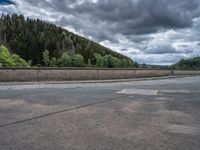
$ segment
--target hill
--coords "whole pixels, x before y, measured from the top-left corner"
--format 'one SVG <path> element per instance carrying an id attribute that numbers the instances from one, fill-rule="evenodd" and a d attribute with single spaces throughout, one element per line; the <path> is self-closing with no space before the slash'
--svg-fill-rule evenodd
<path id="1" fill-rule="evenodd" d="M 174 65 L 173 66 L 174 68 L 179 69 L 198 69 L 199 71 L 200 67 L 200 57 L 193 57 L 195 58 L 186 59 L 182 59 L 177 63 Z"/>
<path id="2" fill-rule="evenodd" d="M 84 64 L 96 65 L 97 62 L 96 57 L 98 56 L 103 57 L 107 57 L 103 59 L 107 62 L 107 66 L 105 62 L 101 67 L 131 67 L 136 66 L 133 61 L 129 58 L 123 55 L 113 51 L 99 44 L 87 39 L 55 25 L 38 19 L 25 18 L 25 17 L 21 15 L 14 14 L 12 15 L 2 15 L 0 19 L 0 44 L 4 45 L 13 53 L 18 55 L 22 58 L 27 61 L 27 62 L 31 60 L 33 66 L 41 65 L 43 66 L 46 65 L 44 61 L 44 54 L 45 50 L 48 50 L 49 59 L 54 59 L 54 61 L 60 58 L 66 52 L 71 58 L 76 54 L 82 55 L 84 59 Z M 111 58 L 117 65 L 108 64 Z"/>

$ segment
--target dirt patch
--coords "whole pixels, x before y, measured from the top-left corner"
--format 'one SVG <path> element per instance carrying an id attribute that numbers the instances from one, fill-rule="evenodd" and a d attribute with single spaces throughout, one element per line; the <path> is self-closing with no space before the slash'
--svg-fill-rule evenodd
<path id="1" fill-rule="evenodd" d="M 0 99 L 0 108 L 8 108 L 17 107 L 26 106 L 34 108 L 42 108 L 47 107 L 49 106 L 45 105 L 38 103 L 28 103 L 24 100 L 20 99 L 16 99 L 12 100 L 8 99 Z"/>
<path id="2" fill-rule="evenodd" d="M 4 99 L 0 99 L 0 108 L 9 108 L 10 107 L 24 105 L 26 102 L 23 100 L 16 100 Z"/>
<path id="3" fill-rule="evenodd" d="M 127 104 L 120 109 L 118 110 L 120 111 L 129 113 L 133 113 L 138 111 L 144 104 L 141 102 L 131 102 Z"/>

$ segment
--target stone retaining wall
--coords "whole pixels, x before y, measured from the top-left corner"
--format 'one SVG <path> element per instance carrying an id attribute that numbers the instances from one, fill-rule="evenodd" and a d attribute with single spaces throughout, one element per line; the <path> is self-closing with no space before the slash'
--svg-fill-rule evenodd
<path id="1" fill-rule="evenodd" d="M 90 80 L 111 79 L 126 79 L 130 78 L 149 77 L 153 77 L 168 76 L 172 74 L 172 70 L 147 69 L 110 69 L 80 68 L 0 68 L 0 81 L 31 81 L 59 81 L 80 80 Z M 174 70 L 173 73 L 175 75 L 200 75 L 200 71 L 192 71 Z"/>

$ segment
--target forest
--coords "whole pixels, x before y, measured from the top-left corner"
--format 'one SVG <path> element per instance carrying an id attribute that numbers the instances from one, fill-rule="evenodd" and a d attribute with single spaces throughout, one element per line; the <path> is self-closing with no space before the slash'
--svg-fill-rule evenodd
<path id="1" fill-rule="evenodd" d="M 2 15 L 0 19 L 0 46 L 3 45 L 5 47 L 0 49 L 3 50 L 8 49 L 9 53 L 14 54 L 18 56 L 25 61 L 29 66 L 64 67 L 107 67 L 112 68 L 117 67 L 121 68 L 136 67 L 139 65 L 127 57 L 101 45 L 86 38 L 80 36 L 60 27 L 55 25 L 38 19 L 26 18 L 22 15 L 12 14 L 14 15 Z M 9 66 L 9 64 L 5 64 L 5 58 L 2 58 L 3 66 Z"/>
<path id="2" fill-rule="evenodd" d="M 184 69 L 191 70 L 189 69 L 198 70 L 200 69 L 200 57 L 199 56 L 197 57 L 186 59 L 182 59 L 177 63 L 174 65 L 172 66 L 176 69 Z"/>

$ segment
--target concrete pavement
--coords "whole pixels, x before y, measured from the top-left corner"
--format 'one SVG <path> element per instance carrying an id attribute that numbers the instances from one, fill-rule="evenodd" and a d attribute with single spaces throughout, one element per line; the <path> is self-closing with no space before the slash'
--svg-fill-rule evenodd
<path id="1" fill-rule="evenodd" d="M 39 84 L 29 85 L 31 84 L 0 85 L 0 149 L 5 150 L 72 150 L 108 150 L 106 149 L 137 150 L 199 150 L 200 144 L 200 77 L 187 77 L 185 78 L 152 80 L 146 81 L 131 81 L 115 83 L 81 83 L 61 84 L 57 83 L 53 84 Z"/>

